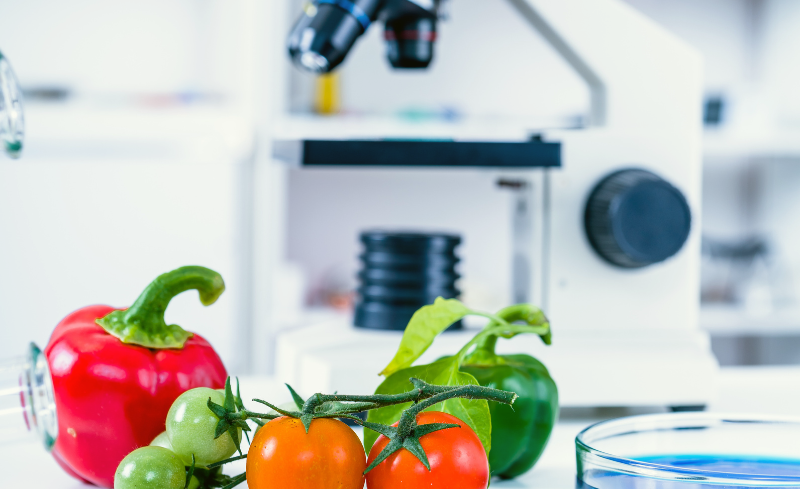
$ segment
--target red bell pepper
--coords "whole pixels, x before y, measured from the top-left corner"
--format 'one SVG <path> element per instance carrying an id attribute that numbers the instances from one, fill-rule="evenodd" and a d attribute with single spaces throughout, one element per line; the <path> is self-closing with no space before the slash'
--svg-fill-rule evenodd
<path id="1" fill-rule="evenodd" d="M 163 314 L 174 295 L 196 288 L 204 305 L 213 304 L 225 288 L 221 275 L 211 270 L 194 266 L 180 268 L 160 276 L 149 285 L 129 309 L 116 309 L 106 306 L 90 306 L 74 312 L 62 320 L 55 329 L 45 350 L 52 376 L 58 422 L 58 434 L 52 452 L 56 460 L 67 472 L 81 480 L 107 488 L 113 487 L 114 473 L 121 460 L 134 449 L 147 445 L 165 429 L 165 421 L 170 406 L 181 393 L 196 387 L 223 388 L 228 374 L 219 357 L 206 340 L 175 325 L 166 325 Z"/>

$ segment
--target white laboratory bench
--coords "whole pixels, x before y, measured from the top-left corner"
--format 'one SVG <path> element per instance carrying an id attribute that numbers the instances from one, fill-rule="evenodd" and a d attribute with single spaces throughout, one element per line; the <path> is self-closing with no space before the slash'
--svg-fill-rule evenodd
<path id="1" fill-rule="evenodd" d="M 748 367 L 724 368 L 721 372 L 719 398 L 708 407 L 710 411 L 791 415 L 800 415 L 800 366 L 794 367 Z M 574 451 L 574 437 L 581 430 L 594 422 L 624 414 L 621 410 L 600 409 L 565 413 L 555 429 L 548 447 L 534 470 L 515 480 L 492 483 L 492 488 L 570 489 L 574 487 L 575 468 Z M 37 443 L 31 440 L 14 444 L 0 445 L 0 459 L 5 470 L 3 476 L 3 487 L 24 487 L 28 489 L 79 489 L 89 487 L 67 476 Z M 261 397 L 279 401 L 290 400 L 281 382 L 268 378 L 244 378 L 242 382 L 242 392 L 245 397 Z M 230 466 L 230 473 L 241 473 L 244 469 L 244 462 L 238 462 Z"/>

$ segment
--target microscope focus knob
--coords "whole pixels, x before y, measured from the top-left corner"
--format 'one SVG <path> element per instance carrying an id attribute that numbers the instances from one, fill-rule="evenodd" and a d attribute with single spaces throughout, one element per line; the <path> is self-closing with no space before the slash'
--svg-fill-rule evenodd
<path id="1" fill-rule="evenodd" d="M 654 173 L 639 169 L 626 169 L 612 173 L 599 182 L 590 194 L 585 211 L 585 227 L 588 239 L 596 252 L 607 261 L 616 266 L 627 268 L 639 268 L 663 261 L 677 253 L 687 240 L 691 225 L 691 212 L 686 199 L 681 191 Z"/>

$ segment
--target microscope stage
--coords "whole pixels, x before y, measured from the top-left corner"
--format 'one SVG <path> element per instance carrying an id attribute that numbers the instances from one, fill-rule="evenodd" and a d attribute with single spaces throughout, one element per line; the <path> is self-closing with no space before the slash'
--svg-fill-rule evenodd
<path id="1" fill-rule="evenodd" d="M 471 167 L 498 168 L 536 168 L 561 166 L 561 144 L 556 142 L 546 142 L 536 139 L 524 142 L 486 141 L 469 141 L 406 139 L 345 140 L 337 139 L 306 139 L 290 141 L 275 141 L 273 154 L 279 159 L 302 166 L 335 167 L 339 166 L 362 167 Z"/>

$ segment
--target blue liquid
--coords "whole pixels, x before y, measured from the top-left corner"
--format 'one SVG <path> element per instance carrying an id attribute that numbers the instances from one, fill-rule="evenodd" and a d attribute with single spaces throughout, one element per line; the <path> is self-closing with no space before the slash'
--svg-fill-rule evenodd
<path id="1" fill-rule="evenodd" d="M 700 455 L 668 455 L 664 456 L 639 457 L 637 460 L 654 464 L 671 466 L 681 468 L 714 472 L 722 472 L 728 474 L 744 474 L 745 479 L 749 475 L 791 476 L 800 477 L 800 460 L 784 458 L 767 458 L 752 456 L 732 456 L 728 455 L 722 456 Z"/>
<path id="2" fill-rule="evenodd" d="M 675 472 L 687 471 L 680 476 L 687 478 L 680 481 L 653 479 L 617 472 L 593 470 L 585 482 L 578 477 L 577 485 L 578 489 L 719 489 L 727 487 L 746 488 L 758 487 L 754 479 L 765 478 L 787 478 L 779 487 L 800 487 L 800 459 L 770 458 L 751 456 L 721 455 L 663 455 L 657 456 L 639 457 L 635 460 L 647 463 L 673 467 Z M 704 477 L 720 477 L 742 481 L 734 485 L 721 485 L 697 480 L 697 476 Z M 632 464 L 631 469 L 635 470 L 636 466 Z"/>

